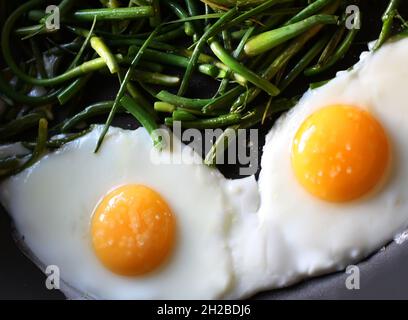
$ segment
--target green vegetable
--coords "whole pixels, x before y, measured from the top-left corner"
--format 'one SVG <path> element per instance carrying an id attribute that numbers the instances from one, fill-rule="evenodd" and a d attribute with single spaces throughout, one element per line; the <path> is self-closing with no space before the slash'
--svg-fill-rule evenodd
<path id="1" fill-rule="evenodd" d="M 145 111 L 142 107 L 137 104 L 135 100 L 127 96 L 123 96 L 120 100 L 120 104 L 140 122 L 147 131 L 148 131 L 152 138 L 153 142 L 156 147 L 162 147 L 162 141 L 157 134 L 157 130 L 159 127 L 149 113 Z"/>
<path id="2" fill-rule="evenodd" d="M 331 56 L 327 61 L 322 64 L 313 67 L 306 70 L 305 73 L 308 76 L 319 74 L 324 71 L 325 71 L 331 67 L 344 57 L 344 56 L 350 48 L 356 36 L 359 31 L 359 28 L 354 28 L 349 31 L 347 35 L 339 47 Z M 356 16 L 355 21 L 356 25 L 359 26 L 361 22 L 360 21 L 361 17 L 359 11 Z"/>
<path id="3" fill-rule="evenodd" d="M 237 123 L 241 120 L 241 115 L 237 113 L 233 114 L 229 114 L 223 115 L 213 118 L 197 120 L 186 121 L 182 121 L 181 124 L 183 128 L 195 128 L 200 129 L 219 128 L 228 126 Z M 171 126 L 175 120 L 172 118 L 166 118 L 165 121 L 166 125 Z"/>
<path id="4" fill-rule="evenodd" d="M 389 4 L 382 17 L 383 26 L 382 27 L 380 35 L 373 49 L 374 51 L 377 50 L 390 38 L 394 19 L 398 12 L 397 10 L 401 2 L 401 0 L 390 0 Z"/>
<path id="5" fill-rule="evenodd" d="M 246 54 L 251 56 L 258 55 L 275 47 L 303 33 L 309 29 L 317 25 L 326 24 L 335 24 L 338 22 L 338 18 L 332 15 L 326 15 L 322 14 L 320 15 L 316 15 L 299 22 L 294 23 L 274 30 L 269 31 L 253 37 L 246 44 L 244 49 Z"/>
<path id="6" fill-rule="evenodd" d="M 153 7 L 149 6 L 138 6 L 140 7 L 120 8 L 112 8 L 90 9 L 85 9 L 74 12 L 73 17 L 80 21 L 92 21 L 96 17 L 98 21 L 124 20 L 125 19 L 137 19 L 154 16 L 154 11 Z"/>

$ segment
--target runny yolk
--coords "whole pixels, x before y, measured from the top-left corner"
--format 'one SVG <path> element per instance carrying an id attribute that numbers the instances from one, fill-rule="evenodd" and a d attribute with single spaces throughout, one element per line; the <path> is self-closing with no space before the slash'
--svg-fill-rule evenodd
<path id="1" fill-rule="evenodd" d="M 91 224 L 91 232 L 93 247 L 97 256 L 104 265 L 113 272 L 120 275 L 133 276 L 145 274 L 157 268 L 164 262 L 171 252 L 175 242 L 175 219 L 170 208 L 162 197 L 155 191 L 143 185 L 124 185 L 107 194 L 98 205 L 94 213 Z"/>
<path id="2" fill-rule="evenodd" d="M 377 185 L 385 173 L 390 156 L 390 150 L 386 134 L 382 126 L 372 115 L 358 107 L 343 105 L 332 105 L 321 109 L 314 113 L 306 119 L 296 133 L 292 147 L 292 167 L 299 182 L 308 192 L 323 200 L 334 202 L 344 202 L 356 199 L 366 194 Z"/>

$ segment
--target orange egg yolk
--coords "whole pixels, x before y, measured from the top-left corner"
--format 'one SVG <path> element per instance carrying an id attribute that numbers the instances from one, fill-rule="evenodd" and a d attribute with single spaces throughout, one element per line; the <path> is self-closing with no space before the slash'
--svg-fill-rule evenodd
<path id="1" fill-rule="evenodd" d="M 299 182 L 308 192 L 323 200 L 334 202 L 344 202 L 356 199 L 366 194 L 378 184 L 385 173 L 390 156 L 388 140 L 385 132 L 382 126 L 372 115 L 358 107 L 343 105 L 332 105 L 321 109 L 314 113 L 306 119 L 296 133 L 292 147 L 292 167 Z"/>
<path id="2" fill-rule="evenodd" d="M 171 252 L 175 242 L 175 219 L 171 210 L 163 198 L 155 191 L 143 185 L 125 185 L 114 190 L 105 196 L 98 205 L 94 213 L 91 224 L 91 232 L 93 247 L 97 256 L 106 267 L 116 274 L 130 276 L 143 275 L 161 266 Z"/>

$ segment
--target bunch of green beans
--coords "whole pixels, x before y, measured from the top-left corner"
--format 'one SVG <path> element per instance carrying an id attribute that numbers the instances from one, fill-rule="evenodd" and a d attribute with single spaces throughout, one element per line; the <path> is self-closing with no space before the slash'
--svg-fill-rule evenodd
<path id="1" fill-rule="evenodd" d="M 154 144 L 160 147 L 161 143 L 154 131 L 162 124 L 171 127 L 175 121 L 180 121 L 183 128 L 226 128 L 225 135 L 235 130 L 263 124 L 267 118 L 288 110 L 297 102 L 296 98 L 285 95 L 298 78 L 309 79 L 312 88 L 324 83 L 313 79 L 335 69 L 337 64 L 349 51 L 363 22 L 359 12 L 354 18 L 355 28 L 347 29 L 348 5 L 358 4 L 358 0 L 207 0 L 145 0 L 91 1 L 61 0 L 58 6 L 60 27 L 50 28 L 52 13 L 45 13 L 46 0 L 2 1 L 0 22 L 2 26 L 1 39 L 0 98 L 0 143 L 22 142 L 30 152 L 26 157 L 10 156 L 0 160 L 0 177 L 17 173 L 37 161 L 46 150 L 57 148 L 88 133 L 96 122 L 104 119 L 104 129 L 95 148 L 96 153 L 102 146 L 105 135 L 117 113 L 125 113 L 135 118 L 151 134 Z M 398 11 L 401 0 L 391 0 L 383 16 L 383 28 L 374 49 L 381 47 L 398 29 L 402 31 L 400 37 L 407 35 L 407 27 Z M 84 103 L 87 93 L 100 86 L 100 80 L 118 90 L 114 96 L 105 97 L 88 105 Z M 192 94 L 198 73 L 205 78 L 200 86 L 206 91 L 198 97 Z M 206 158 L 206 163 L 212 164 L 219 144 L 216 143 Z M 58 135 L 57 140 L 48 137 Z"/>

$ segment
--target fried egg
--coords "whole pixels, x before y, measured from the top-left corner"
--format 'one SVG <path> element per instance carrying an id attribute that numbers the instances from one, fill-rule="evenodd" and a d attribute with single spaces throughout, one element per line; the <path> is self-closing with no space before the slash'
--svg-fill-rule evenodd
<path id="1" fill-rule="evenodd" d="M 339 73 L 337 77 L 319 89 L 308 91 L 294 108 L 276 123 L 267 136 L 263 152 L 259 181 L 260 209 L 255 213 L 257 219 L 247 233 L 252 244 L 245 248 L 245 243 L 237 236 L 238 242 L 232 247 L 234 260 L 246 261 L 247 265 L 236 270 L 238 282 L 232 297 L 241 297 L 263 289 L 282 287 L 308 277 L 331 271 L 344 269 L 347 265 L 360 260 L 380 248 L 408 226 L 408 115 L 406 111 L 408 66 L 405 62 L 408 52 L 408 39 L 387 45 L 375 53 L 364 53 L 360 61 L 352 70 Z M 238 221 L 235 227 L 236 235 L 248 228 L 248 224 Z"/>
<path id="2" fill-rule="evenodd" d="M 97 154 L 93 152 L 102 127 L 98 127 L 89 134 L 44 157 L 32 167 L 4 181 L 0 187 L 0 199 L 13 219 L 20 243 L 31 258 L 44 270 L 50 265 L 57 266 L 64 285 L 62 289 L 70 297 L 82 297 L 104 299 L 211 299 L 221 297 L 231 284 L 232 276 L 231 262 L 225 231 L 229 215 L 222 190 L 221 177 L 217 171 L 204 166 L 192 150 L 174 138 L 172 148 L 159 151 L 153 147 L 149 136 L 143 127 L 134 131 L 111 128 L 101 149 Z M 184 159 L 190 162 L 177 164 L 167 160 L 178 151 L 182 151 Z"/>

